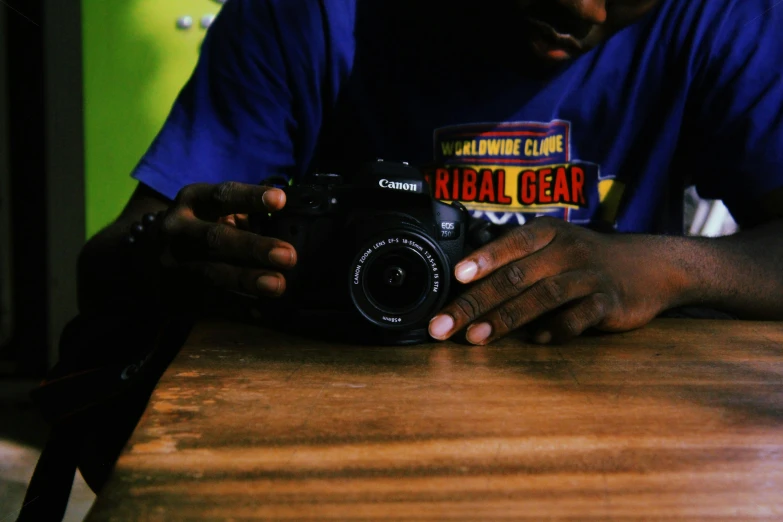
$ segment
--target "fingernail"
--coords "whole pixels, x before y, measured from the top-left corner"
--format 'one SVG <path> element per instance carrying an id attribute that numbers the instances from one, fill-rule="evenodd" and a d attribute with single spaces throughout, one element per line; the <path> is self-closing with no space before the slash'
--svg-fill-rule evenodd
<path id="1" fill-rule="evenodd" d="M 282 199 L 284 195 L 282 191 L 278 189 L 268 190 L 263 194 L 262 199 L 264 203 L 267 207 L 272 207 L 277 208 L 282 203 Z"/>
<path id="2" fill-rule="evenodd" d="M 469 342 L 476 344 L 480 343 L 484 341 L 491 335 L 492 331 L 492 326 L 488 323 L 482 323 L 470 326 L 466 333 L 466 337 Z"/>
<path id="3" fill-rule="evenodd" d="M 273 248 L 269 253 L 269 260 L 273 263 L 279 266 L 286 267 L 292 265 L 293 261 L 293 253 L 290 249 L 284 248 Z"/>
<path id="4" fill-rule="evenodd" d="M 440 315 L 435 317 L 430 321 L 429 330 L 431 336 L 437 339 L 444 339 L 453 328 L 454 326 L 454 321 L 449 315 Z"/>
<path id="5" fill-rule="evenodd" d="M 455 268 L 455 273 L 456 277 L 460 282 L 467 283 L 471 281 L 475 276 L 477 272 L 478 268 L 477 264 L 472 261 L 466 261 L 458 264 Z"/>
<path id="6" fill-rule="evenodd" d="M 259 290 L 263 292 L 268 294 L 277 295 L 280 289 L 281 283 L 279 278 L 275 276 L 270 276 L 266 275 L 258 278 L 257 282 L 257 286 Z"/>

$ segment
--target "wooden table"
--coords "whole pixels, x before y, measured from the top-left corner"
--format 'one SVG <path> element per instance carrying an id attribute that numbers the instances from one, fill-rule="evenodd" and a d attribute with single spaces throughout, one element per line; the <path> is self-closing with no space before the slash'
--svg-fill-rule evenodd
<path id="1" fill-rule="evenodd" d="M 490 347 L 438 344 L 401 348 L 366 348 L 316 343 L 245 325 L 222 323 L 199 325 L 162 378 L 106 489 L 99 497 L 87 520 L 400 520 L 718 520 L 783 520 L 783 323 L 658 320 L 646 328 L 629 334 L 583 338 L 562 347 L 532 346 L 510 338 Z"/>

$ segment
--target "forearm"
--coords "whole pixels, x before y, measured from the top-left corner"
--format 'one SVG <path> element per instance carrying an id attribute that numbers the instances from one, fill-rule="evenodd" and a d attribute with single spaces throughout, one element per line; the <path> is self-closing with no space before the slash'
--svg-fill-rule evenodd
<path id="1" fill-rule="evenodd" d="M 667 272 L 672 275 L 671 307 L 680 306 L 701 306 L 727 311 L 745 319 L 772 320 L 783 320 L 783 220 L 779 219 L 752 229 L 722 238 L 666 238 L 664 251 L 657 253 L 668 268 Z"/>

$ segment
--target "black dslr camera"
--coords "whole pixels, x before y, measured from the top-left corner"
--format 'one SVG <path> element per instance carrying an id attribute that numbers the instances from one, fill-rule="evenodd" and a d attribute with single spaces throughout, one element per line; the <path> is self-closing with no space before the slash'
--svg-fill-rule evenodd
<path id="1" fill-rule="evenodd" d="M 294 245 L 298 255 L 298 266 L 285 273 L 287 288 L 283 298 L 265 303 L 262 314 L 276 326 L 289 326 L 299 333 L 311 332 L 320 337 L 374 344 L 410 344 L 428 341 L 428 322 L 454 295 L 453 267 L 466 255 L 470 216 L 466 208 L 457 202 L 449 205 L 432 198 L 427 184 L 420 171 L 404 163 L 379 162 L 363 165 L 348 184 L 338 174 L 313 174 L 302 184 L 284 187 L 288 201 L 281 211 L 271 214 L 258 214 L 250 217 L 251 230 L 261 235 L 278 238 Z"/>

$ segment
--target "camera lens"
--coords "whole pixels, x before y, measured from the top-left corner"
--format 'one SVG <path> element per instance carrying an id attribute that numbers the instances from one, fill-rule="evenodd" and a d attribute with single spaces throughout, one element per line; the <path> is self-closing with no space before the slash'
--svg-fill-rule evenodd
<path id="1" fill-rule="evenodd" d="M 440 247 L 427 232 L 411 225 L 405 224 L 396 228 L 390 227 L 371 235 L 367 233 L 365 240 L 357 243 L 358 247 L 354 252 L 348 275 L 349 294 L 356 310 L 371 323 L 382 328 L 402 332 L 407 330 L 425 328 L 432 314 L 442 307 L 449 294 L 449 268 L 448 259 Z"/>
<path id="2" fill-rule="evenodd" d="M 423 301 L 430 286 L 429 275 L 430 271 L 426 261 L 419 253 L 409 248 L 402 248 L 381 256 L 374 260 L 368 268 L 365 281 L 367 295 L 378 307 L 388 312 L 401 314 L 410 311 Z"/>
<path id="3" fill-rule="evenodd" d="M 405 280 L 406 274 L 405 270 L 400 267 L 395 266 L 387 268 L 384 274 L 384 279 L 386 284 L 393 287 L 398 287 L 402 286 Z"/>

